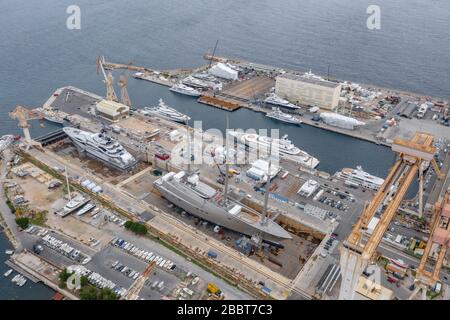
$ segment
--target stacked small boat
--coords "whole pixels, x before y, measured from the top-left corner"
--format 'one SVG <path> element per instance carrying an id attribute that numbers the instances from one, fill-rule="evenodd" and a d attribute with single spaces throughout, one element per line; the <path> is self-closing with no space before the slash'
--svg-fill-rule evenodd
<path id="1" fill-rule="evenodd" d="M 18 274 L 12 278 L 11 281 L 12 282 L 21 287 L 27 282 L 27 280 L 23 275 L 19 274 Z"/>

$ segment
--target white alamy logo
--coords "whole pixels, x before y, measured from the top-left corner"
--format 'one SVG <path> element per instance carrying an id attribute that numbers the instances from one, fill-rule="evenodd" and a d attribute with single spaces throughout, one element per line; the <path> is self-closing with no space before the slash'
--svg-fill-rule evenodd
<path id="1" fill-rule="evenodd" d="M 379 6 L 377 5 L 371 5 L 367 8 L 366 12 L 369 16 L 367 19 L 366 24 L 368 29 L 371 30 L 377 30 L 381 29 L 381 10 Z"/>
<path id="2" fill-rule="evenodd" d="M 278 129 L 271 129 L 270 131 L 266 129 L 249 129 L 245 130 L 239 129 L 227 129 L 224 137 L 222 130 L 211 128 L 204 131 L 202 127 L 202 121 L 194 121 L 194 130 L 184 130 L 171 150 L 171 160 L 172 164 L 179 166 L 190 164 L 195 165 L 201 165 L 205 164 L 213 166 L 226 163 L 237 165 L 243 165 L 252 163 L 262 158 L 271 160 L 273 166 L 279 166 L 280 150 L 281 149 Z M 251 140 L 246 140 L 245 136 L 252 138 Z"/>
<path id="3" fill-rule="evenodd" d="M 66 25 L 67 29 L 72 30 L 77 30 L 81 29 L 81 10 L 79 6 L 75 5 L 71 5 L 67 7 L 66 12 L 69 15 L 66 21 Z"/>
<path id="4" fill-rule="evenodd" d="M 68 289 L 71 290 L 79 290 L 81 287 L 81 275 L 77 274 L 78 273 L 74 273 L 67 279 L 66 284 Z"/>

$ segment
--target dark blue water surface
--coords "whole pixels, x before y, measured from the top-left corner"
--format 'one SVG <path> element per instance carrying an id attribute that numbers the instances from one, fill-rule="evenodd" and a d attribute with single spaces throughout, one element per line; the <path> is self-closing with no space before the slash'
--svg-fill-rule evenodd
<path id="1" fill-rule="evenodd" d="M 198 66 L 204 63 L 201 56 L 219 40 L 217 55 L 230 56 L 291 69 L 310 70 L 325 75 L 330 64 L 331 77 L 450 98 L 450 62 L 449 56 L 450 34 L 450 2 L 446 0 L 379 0 L 375 3 L 381 7 L 381 30 L 369 30 L 366 26 L 366 8 L 375 1 L 363 0 L 287 0 L 279 1 L 257 0 L 240 1 L 180 0 L 151 1 L 145 0 L 103 0 L 97 1 L 77 0 L 76 4 L 81 8 L 81 30 L 67 30 L 66 25 L 66 8 L 75 1 L 57 0 L 25 1 L 0 0 L 0 113 L 0 134 L 19 133 L 16 123 L 7 117 L 7 112 L 18 104 L 33 107 L 40 106 L 57 87 L 72 85 L 103 95 L 104 89 L 101 77 L 96 74 L 95 60 L 97 55 L 105 55 L 108 60 L 127 63 L 132 60 L 134 64 L 161 69 Z M 288 134 L 295 144 L 321 160 L 320 169 L 332 173 L 342 168 L 360 165 L 373 174 L 385 176 L 394 156 L 389 149 L 369 143 L 306 126 L 298 127 L 285 125 L 248 110 L 240 110 L 230 114 L 230 126 L 236 128 L 279 128 L 282 134 Z M 225 112 L 196 103 L 194 99 L 175 95 L 163 87 L 130 78 L 128 89 L 135 106 L 153 105 L 161 96 L 169 104 L 188 114 L 195 120 L 203 120 L 205 128 L 223 128 Z M 43 129 L 36 120 L 31 129 L 34 136 L 53 128 L 48 122 Z"/>

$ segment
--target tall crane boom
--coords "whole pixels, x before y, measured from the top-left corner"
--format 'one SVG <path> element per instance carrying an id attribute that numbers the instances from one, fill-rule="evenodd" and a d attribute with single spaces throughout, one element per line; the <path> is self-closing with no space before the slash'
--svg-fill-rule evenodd
<path id="1" fill-rule="evenodd" d="M 118 99 L 117 96 L 114 90 L 113 81 L 113 77 L 111 71 L 109 71 L 107 75 L 106 73 L 103 65 L 105 61 L 105 60 L 104 56 L 99 56 L 97 59 L 96 63 L 97 67 L 97 73 L 102 72 L 104 78 L 103 82 L 105 83 L 106 87 L 106 99 L 112 101 L 116 101 L 117 103 Z"/>
<path id="2" fill-rule="evenodd" d="M 121 103 L 130 107 L 132 107 L 131 100 L 128 93 L 126 85 L 127 85 L 127 76 L 123 75 L 121 75 L 119 79 L 118 83 L 121 89 Z"/>
<path id="3" fill-rule="evenodd" d="M 9 117 L 18 121 L 18 127 L 22 129 L 24 135 L 25 141 L 30 147 L 33 143 L 29 130 L 29 126 L 28 121 L 31 120 L 38 119 L 42 119 L 43 115 L 37 112 L 31 111 L 24 107 L 19 105 L 14 110 L 9 113 Z"/>
<path id="4" fill-rule="evenodd" d="M 439 276 L 444 260 L 445 256 L 450 245 L 450 205 L 449 201 L 450 193 L 450 188 L 446 190 L 446 191 L 441 201 L 436 203 L 435 205 L 429 238 L 422 257 L 416 272 L 416 282 L 417 286 L 413 293 L 411 294 L 410 299 L 414 298 L 418 293 L 422 291 L 422 299 L 426 299 L 426 292 L 429 287 L 433 287 L 439 280 Z M 431 271 L 427 270 L 427 265 L 433 253 L 435 257 L 435 261 L 432 265 Z"/>

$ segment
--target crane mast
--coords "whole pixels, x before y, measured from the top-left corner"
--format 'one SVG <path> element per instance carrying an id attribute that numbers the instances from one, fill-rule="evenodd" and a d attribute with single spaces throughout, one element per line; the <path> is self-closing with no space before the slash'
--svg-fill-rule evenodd
<path id="1" fill-rule="evenodd" d="M 375 255 L 377 248 L 396 213 L 409 187 L 423 165 L 427 163 L 435 168 L 433 162 L 436 149 L 433 145 L 433 136 L 425 133 L 417 132 L 411 140 L 395 139 L 391 149 L 399 155 L 398 159 L 393 166 L 383 184 L 375 195 L 371 202 L 365 207 L 363 212 L 347 239 L 345 240 L 340 248 L 340 261 L 342 277 L 339 299 L 344 300 L 353 300 L 356 286 L 361 275 L 364 270 L 369 264 Z M 373 231 L 368 237 L 367 241 L 363 244 L 363 235 L 367 229 L 369 222 L 373 219 L 375 215 L 379 215 L 379 220 Z M 441 172 L 437 172 L 438 179 L 442 177 Z M 421 174 L 419 178 L 423 178 Z"/>
<path id="2" fill-rule="evenodd" d="M 43 115 L 39 113 L 33 112 L 24 107 L 19 105 L 14 110 L 9 113 L 9 117 L 18 121 L 18 127 L 22 129 L 24 136 L 26 144 L 29 146 L 35 145 L 39 145 L 38 143 L 32 140 L 29 130 L 30 125 L 28 123 L 29 120 L 39 119 L 43 119 Z"/>
<path id="3" fill-rule="evenodd" d="M 117 102 L 118 100 L 117 96 L 114 90 L 113 81 L 113 77 L 111 71 L 109 71 L 107 75 L 104 68 L 104 64 L 105 60 L 104 56 L 101 56 L 97 58 L 97 73 L 102 72 L 104 78 L 103 82 L 105 83 L 106 87 L 106 99 L 108 100 Z"/>
<path id="4" fill-rule="evenodd" d="M 422 300 L 426 299 L 427 288 L 435 286 L 439 280 L 439 276 L 444 260 L 445 256 L 450 245 L 450 205 L 449 201 L 450 193 L 450 187 L 445 193 L 441 200 L 436 203 L 434 208 L 433 217 L 431 224 L 431 231 L 422 257 L 416 272 L 416 277 L 415 281 L 417 286 L 409 298 L 410 300 L 417 296 L 420 292 Z M 427 265 L 432 255 L 435 257 L 431 270 L 427 270 Z"/>

